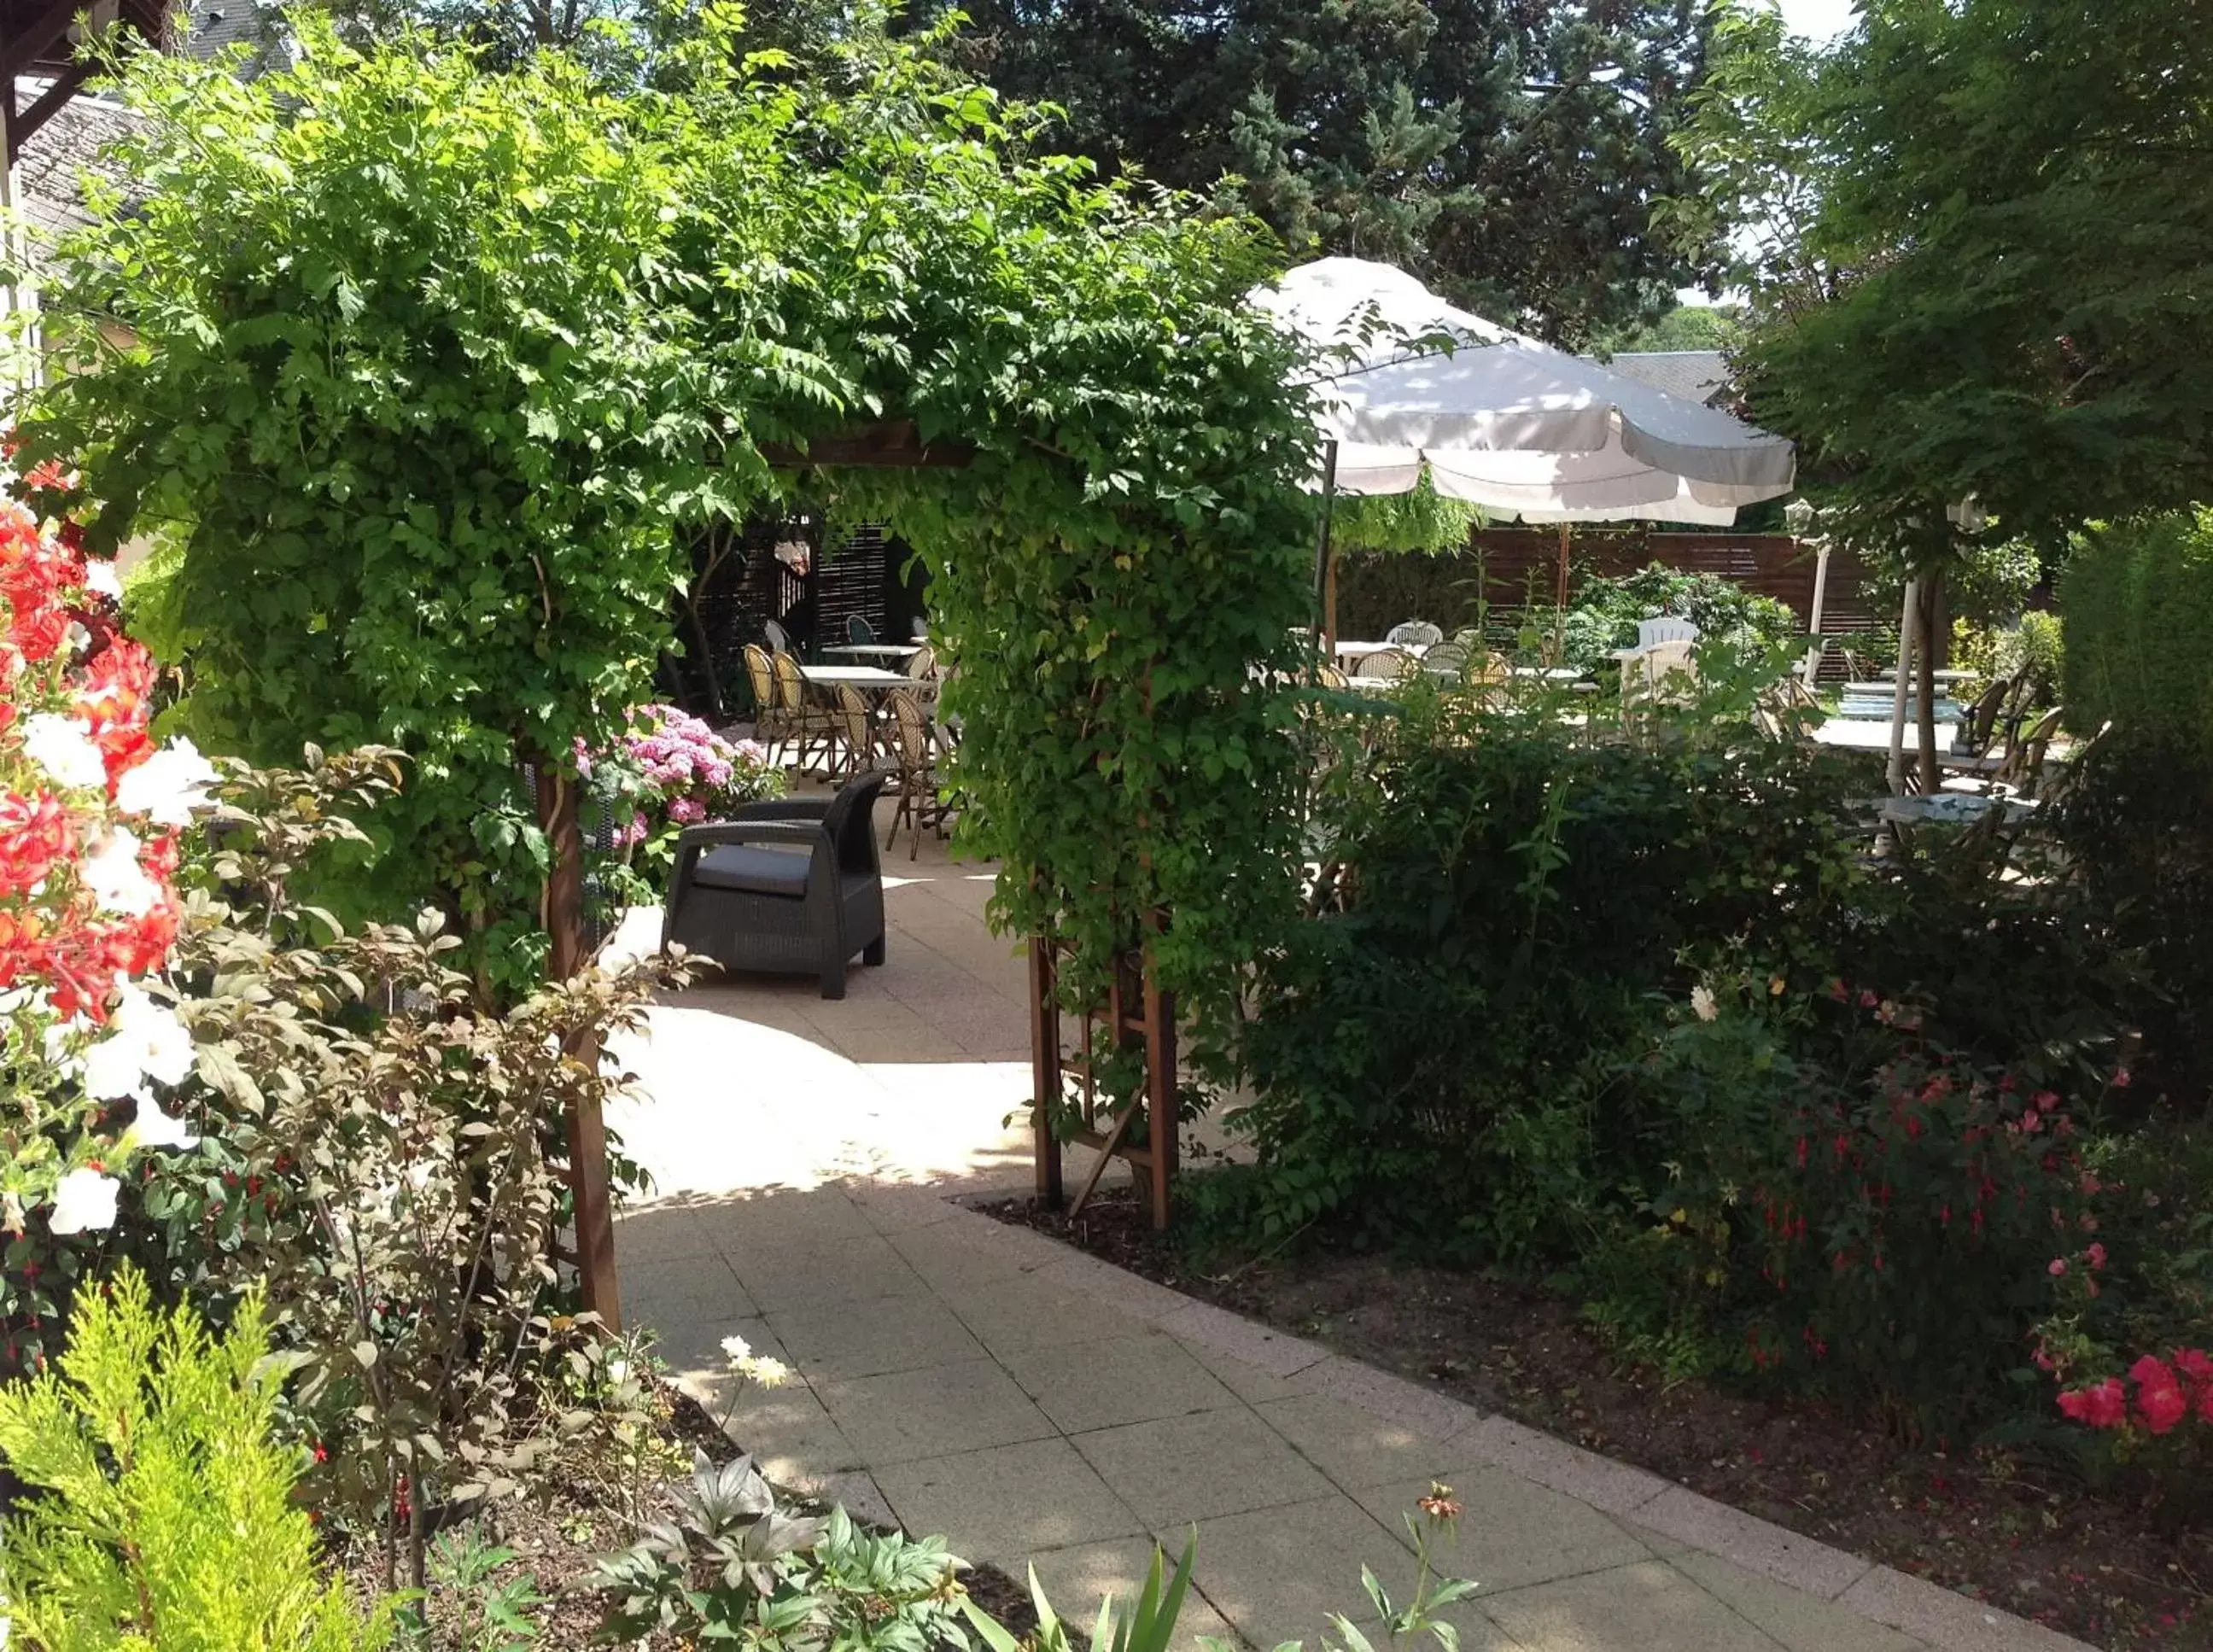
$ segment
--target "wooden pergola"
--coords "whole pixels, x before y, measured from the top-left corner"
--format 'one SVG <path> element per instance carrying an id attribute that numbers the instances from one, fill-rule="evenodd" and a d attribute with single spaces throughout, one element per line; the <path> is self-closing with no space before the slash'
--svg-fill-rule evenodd
<path id="1" fill-rule="evenodd" d="M 95 0 L 88 6 L 77 0 L 0 0 L 0 131 L 4 131 L 6 162 L 12 167 L 27 140 L 66 105 L 95 67 L 83 49 L 88 42 L 114 26 L 133 30 L 159 48 L 168 48 L 174 38 L 172 9 L 161 0 Z M 18 107 L 17 82 L 23 76 L 46 78 L 50 83 L 25 107 Z"/>

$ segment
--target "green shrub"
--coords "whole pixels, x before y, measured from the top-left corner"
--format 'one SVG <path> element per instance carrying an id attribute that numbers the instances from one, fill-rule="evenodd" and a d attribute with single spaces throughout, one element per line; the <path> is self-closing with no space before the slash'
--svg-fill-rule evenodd
<path id="1" fill-rule="evenodd" d="M 143 1277 L 126 1268 L 104 1293 L 86 1293 L 73 1313 L 58 1371 L 0 1389 L 0 1462 L 30 1490 L 0 1530 L 0 1624 L 12 1618 L 13 1643 L 28 1652 L 79 1652 L 158 1647 L 161 1652 L 236 1652 L 240 1648 L 283 1648 L 289 1652 L 373 1652 L 392 1639 L 393 1603 L 357 1616 L 343 1582 L 324 1578 L 314 1526 L 292 1498 L 300 1454 L 275 1442 L 278 1385 L 259 1293 L 248 1293 L 223 1338 L 215 1342 L 187 1309 L 157 1314 Z"/>
<path id="2" fill-rule="evenodd" d="M 2072 725 L 2087 732 L 2110 720 L 2123 732 L 2151 739 L 2188 757 L 2195 767 L 2213 771 L 2213 509 L 2198 512 L 2092 527 L 2078 536 L 2060 580 L 2058 601 L 2066 630 L 2065 699 Z"/>
<path id="3" fill-rule="evenodd" d="M 1566 662 L 1588 668 L 1603 667 L 1613 651 L 1637 644 L 1638 620 L 1665 616 L 1685 617 L 1698 626 L 1702 639 L 1724 644 L 1748 658 L 1801 635 L 1796 618 L 1787 605 L 1716 575 L 1684 573 L 1655 564 L 1636 574 L 1616 579 L 1596 578 L 1579 588 L 1563 625 L 1562 652 Z"/>

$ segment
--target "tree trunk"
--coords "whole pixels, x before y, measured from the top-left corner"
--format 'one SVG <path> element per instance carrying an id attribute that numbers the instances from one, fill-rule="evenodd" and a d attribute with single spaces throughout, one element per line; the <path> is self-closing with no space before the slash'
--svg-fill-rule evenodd
<path id="1" fill-rule="evenodd" d="M 577 1262 L 585 1308 L 597 1314 L 610 1332 L 621 1329 L 604 1123 L 595 1100 L 572 1106 L 565 1120 Z M 549 864 L 545 903 L 546 922 L 551 942 L 550 972 L 556 980 L 566 980 L 585 966 L 582 901 L 583 851 L 576 787 L 552 759 L 540 753 L 534 763 L 536 816 L 548 842 Z M 586 1031 L 571 1040 L 567 1053 L 594 1071 L 600 1056 L 596 1034 Z"/>
<path id="2" fill-rule="evenodd" d="M 1916 688 L 1918 698 L 1917 721 L 1919 740 L 1918 767 L 1922 795 L 1933 796 L 1941 788 L 1941 771 L 1935 731 L 1934 693 L 1936 643 L 1936 630 L 1944 576 L 1940 568 L 1924 574 L 1919 590 L 1920 643 Z"/>

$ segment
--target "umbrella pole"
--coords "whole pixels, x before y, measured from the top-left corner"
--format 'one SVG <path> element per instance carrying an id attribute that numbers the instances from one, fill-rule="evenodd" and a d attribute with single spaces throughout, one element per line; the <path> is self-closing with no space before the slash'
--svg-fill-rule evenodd
<path id="1" fill-rule="evenodd" d="M 1822 628 L 1826 583 L 1829 569 L 1830 546 L 1825 536 L 1818 544 L 1817 562 L 1812 595 L 1808 629 L 1811 641 L 1805 665 L 1804 681 L 1810 691 L 1818 677 L 1823 650 Z"/>
<path id="2" fill-rule="evenodd" d="M 1917 581 L 1907 579 L 1905 587 L 1900 628 L 1899 659 L 1895 676 L 1887 778 L 1893 796 L 1905 795 L 1904 729 L 1905 725 L 1909 682 L 1917 629 Z"/>
<path id="3" fill-rule="evenodd" d="M 1318 539 L 1315 566 L 1315 600 L 1319 621 L 1315 631 L 1315 662 L 1317 667 L 1333 654 L 1336 635 L 1335 576 L 1332 531 L 1339 445 L 1334 438 L 1325 440 L 1321 493 L 1323 507 Z"/>

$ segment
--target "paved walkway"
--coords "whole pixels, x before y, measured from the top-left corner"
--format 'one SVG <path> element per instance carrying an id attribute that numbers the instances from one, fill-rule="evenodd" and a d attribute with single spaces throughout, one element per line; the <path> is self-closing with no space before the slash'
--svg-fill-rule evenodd
<path id="1" fill-rule="evenodd" d="M 618 1240 L 628 1316 L 658 1329 L 669 1364 L 776 1478 L 811 1486 L 1019 1575 L 1033 1563 L 1062 1610 L 1087 1623 L 1102 1591 L 1133 1591 L 1157 1539 L 1174 1551 L 1198 1525 L 1197 1587 L 1182 1636 L 1229 1635 L 1261 1649 L 1295 1637 L 1318 1646 L 1331 1611 L 1372 1618 L 1358 1583 L 1363 1561 L 1401 1598 L 1414 1570 L 1399 1516 L 1434 1476 L 1451 1483 L 1467 1508 L 1449 1570 L 1480 1581 L 1480 1594 L 1452 1614 L 1468 1652 L 1896 1652 L 1918 1646 L 1997 1652 L 2079 1644 L 1759 1521 L 1675 1486 L 1187 1298 L 952 1202 L 949 1196 L 1027 1185 L 1027 1138 L 1006 1118 L 1027 1101 L 1028 1071 L 1021 960 L 983 929 L 989 876 L 926 845 L 920 863 L 891 864 L 889 960 L 854 975 L 847 1001 L 826 1004 L 807 980 L 761 978 L 696 987 L 651 1013 L 649 1035 L 619 1047 L 650 1094 L 610 1120 L 660 1182 L 661 1198 L 623 1220 Z M 732 1333 L 795 1366 L 799 1383 L 733 1393 L 718 1344 Z"/>

